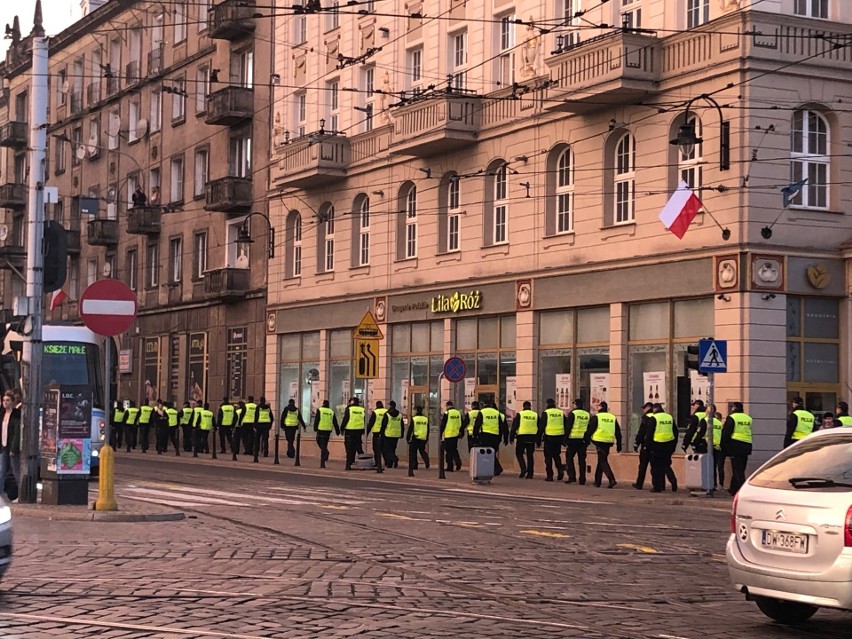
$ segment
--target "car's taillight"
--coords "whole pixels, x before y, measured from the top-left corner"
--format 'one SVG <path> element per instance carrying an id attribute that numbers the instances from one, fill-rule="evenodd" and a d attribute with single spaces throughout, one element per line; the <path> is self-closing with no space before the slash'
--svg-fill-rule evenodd
<path id="1" fill-rule="evenodd" d="M 731 517 L 730 521 L 731 533 L 736 534 L 736 515 L 738 499 L 738 493 L 734 497 L 732 506 Z M 848 516 L 847 521 L 848 523 Z"/>
<path id="2" fill-rule="evenodd" d="M 844 547 L 852 547 L 852 506 L 850 506 L 847 511 L 846 515 L 844 533 Z"/>

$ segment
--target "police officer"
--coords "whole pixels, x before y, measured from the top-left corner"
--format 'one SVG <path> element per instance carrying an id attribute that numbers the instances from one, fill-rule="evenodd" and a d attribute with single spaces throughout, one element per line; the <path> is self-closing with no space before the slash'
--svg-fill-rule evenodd
<path id="1" fill-rule="evenodd" d="M 532 479 L 534 474 L 534 454 L 537 440 L 539 440 L 539 416 L 531 408 L 531 402 L 525 401 L 522 406 L 522 410 L 515 415 L 510 432 L 510 442 L 515 442 L 515 452 L 520 471 L 519 478 Z"/>
<path id="2" fill-rule="evenodd" d="M 733 402 L 732 409 L 723 426 L 721 438 L 721 447 L 731 459 L 732 474 L 729 492 L 734 496 L 746 480 L 746 471 L 748 459 L 752 452 L 752 418 L 743 411 L 743 406 L 741 402 Z"/>
<path id="3" fill-rule="evenodd" d="M 653 428 L 654 424 L 653 419 L 653 404 L 647 401 L 643 406 L 643 412 L 640 423 L 634 442 L 634 452 L 639 452 L 639 462 L 636 481 L 632 486 L 638 490 L 643 490 L 645 478 L 650 460 L 650 450 L 649 446 L 646 442 L 649 429 Z"/>
<path id="4" fill-rule="evenodd" d="M 784 442 L 785 448 L 799 440 L 811 434 L 815 429 L 815 421 L 812 413 L 804 409 L 804 402 L 801 397 L 797 396 L 792 401 L 792 410 L 788 417 L 786 426 L 787 426 Z"/>
<path id="5" fill-rule="evenodd" d="M 442 417 L 440 428 L 441 437 L 444 444 L 446 471 L 451 472 L 461 469 L 462 465 L 460 455 L 458 449 L 458 441 L 462 431 L 463 423 L 463 418 L 461 412 L 455 408 L 452 401 L 447 401 L 445 405 L 445 411 Z"/>
<path id="6" fill-rule="evenodd" d="M 463 425 L 467 438 L 468 451 L 470 453 L 477 444 L 473 435 L 475 423 L 480 411 L 480 403 L 474 400 L 471 404 L 471 409 L 466 414 L 463 419 Z"/>
<path id="7" fill-rule="evenodd" d="M 281 419 L 287 443 L 287 458 L 294 458 L 296 453 L 295 446 L 295 438 L 300 425 L 305 431 L 306 427 L 300 411 L 297 406 L 294 399 L 290 399 L 287 405 L 282 412 Z"/>
<path id="8" fill-rule="evenodd" d="M 174 408 L 174 403 L 170 401 L 167 403 L 165 411 L 167 419 L 169 441 L 174 445 L 176 456 L 180 456 L 179 435 L 180 431 L 179 426 L 179 415 L 178 410 Z M 168 445 L 167 444 L 163 452 L 167 452 Z"/>
<path id="9" fill-rule="evenodd" d="M 398 410 L 395 401 L 390 401 L 388 410 L 383 417 L 381 432 L 382 438 L 382 449 L 386 468 L 397 468 L 399 460 L 396 451 L 398 441 L 403 435 L 405 425 L 403 416 Z"/>
<path id="10" fill-rule="evenodd" d="M 562 410 L 556 406 L 555 400 L 551 398 L 546 400 L 546 410 L 541 414 L 539 423 L 543 425 L 543 437 L 540 429 L 539 437 L 543 442 L 546 475 L 545 481 L 554 481 L 553 465 L 556 465 L 557 480 L 562 482 L 564 475 L 564 467 L 562 461 L 562 444 L 565 438 L 565 416 Z"/>
<path id="11" fill-rule="evenodd" d="M 371 436 L 371 446 L 373 451 L 374 461 L 377 470 L 381 470 L 382 466 L 382 447 L 381 432 L 384 415 L 388 412 L 381 400 L 376 402 L 375 410 L 373 410 L 366 428 Z"/>
<path id="12" fill-rule="evenodd" d="M 350 404 L 346 408 L 341 424 L 341 429 L 344 434 L 344 443 L 346 454 L 346 461 L 345 470 L 351 470 L 360 444 L 365 424 L 365 412 L 357 397 L 353 397 Z"/>
<path id="13" fill-rule="evenodd" d="M 140 404 L 138 422 L 137 420 L 139 445 L 143 454 L 146 453 L 149 447 L 149 435 L 150 427 L 152 424 L 152 416 L 154 412 L 154 408 L 146 402 Z"/>
<path id="14" fill-rule="evenodd" d="M 116 450 L 122 446 L 125 415 L 125 409 L 122 401 L 118 399 L 115 403 L 111 418 L 111 423 L 110 444 L 112 448 Z"/>
<path id="15" fill-rule="evenodd" d="M 320 464 L 320 468 L 326 468 L 326 463 L 329 457 L 328 445 L 332 429 L 338 435 L 340 435 L 340 428 L 334 410 L 329 407 L 329 400 L 324 400 L 321 407 L 316 411 L 313 425 L 313 429 L 316 434 L 316 441 L 321 453 Z"/>
<path id="16" fill-rule="evenodd" d="M 155 428 L 155 447 L 158 455 L 167 451 L 168 445 L 168 419 L 165 406 L 162 399 L 158 399 L 152 417 L 152 422 Z"/>
<path id="17" fill-rule="evenodd" d="M 842 401 L 837 404 L 835 411 L 835 417 L 834 421 L 837 426 L 852 426 L 852 418 L 849 414 L 849 408 L 847 402 Z"/>
<path id="18" fill-rule="evenodd" d="M 185 402 L 180 412 L 180 416 L 179 421 L 183 437 L 183 448 L 184 452 L 192 452 L 193 448 L 193 424 L 195 400 L 191 402 Z"/>
<path id="19" fill-rule="evenodd" d="M 698 435 L 704 437 L 706 442 L 706 430 L 708 421 L 712 420 L 712 432 L 714 463 L 714 488 L 724 486 L 725 480 L 725 469 L 726 455 L 721 446 L 723 423 L 718 412 L 717 413 L 715 404 L 710 404 L 705 407 L 705 415 L 702 419 L 700 426 Z"/>
<path id="20" fill-rule="evenodd" d="M 494 449 L 494 475 L 499 476 L 503 471 L 499 458 L 499 447 L 502 440 L 503 445 L 508 445 L 508 429 L 505 422 L 497 408 L 495 401 L 490 401 L 485 408 L 481 409 L 476 419 L 473 436 L 478 445 L 486 446 Z"/>
<path id="21" fill-rule="evenodd" d="M 608 460 L 608 455 L 614 443 L 619 454 L 622 450 L 622 433 L 617 419 L 612 413 L 608 412 L 608 404 L 602 400 L 597 414 L 590 418 L 585 438 L 587 442 L 594 444 L 597 452 L 597 462 L 594 479 L 594 485 L 600 488 L 603 475 L 607 476 L 609 489 L 614 488 L 617 482 Z"/>
<path id="22" fill-rule="evenodd" d="M 198 417 L 198 423 L 196 429 L 196 444 L 193 457 L 197 457 L 199 452 L 204 453 L 210 453 L 210 447 L 209 436 L 215 427 L 214 414 L 209 408 L 209 404 L 205 402 L 199 410 Z M 215 447 L 215 440 L 213 444 Z"/>
<path id="23" fill-rule="evenodd" d="M 134 402 L 130 400 L 125 416 L 124 424 L 126 447 L 128 453 L 137 446 L 138 432 L 138 428 L 137 423 L 140 409 L 136 407 Z"/>
<path id="24" fill-rule="evenodd" d="M 223 455 L 226 451 L 226 441 L 232 452 L 234 451 L 233 437 L 234 435 L 234 427 L 236 419 L 236 409 L 229 401 L 227 396 L 223 398 L 217 414 L 217 419 L 219 434 L 220 451 Z"/>
<path id="25" fill-rule="evenodd" d="M 575 483 L 579 474 L 579 484 L 583 486 L 586 482 L 586 455 L 587 447 L 585 436 L 590 419 L 590 413 L 583 408 L 583 400 L 579 398 L 574 400 L 572 411 L 567 415 L 566 428 L 566 465 L 568 477 L 566 483 Z M 577 468 L 579 472 L 575 471 L 574 460 L 575 456 L 577 460 Z"/>
<path id="26" fill-rule="evenodd" d="M 235 411 L 235 420 L 232 441 L 232 452 L 235 459 L 238 453 L 239 455 L 243 440 L 243 432 L 242 423 L 246 408 L 245 402 L 241 400 L 236 406 Z"/>
<path id="27" fill-rule="evenodd" d="M 706 434 L 705 407 L 702 400 L 694 400 L 691 405 L 691 412 L 688 418 L 684 437 L 682 441 L 681 448 L 685 453 L 691 445 L 694 453 L 701 454 L 707 453 Z"/>
<path id="28" fill-rule="evenodd" d="M 653 426 L 649 428 L 647 436 L 646 443 L 649 447 L 652 482 L 652 492 L 663 492 L 667 476 L 673 492 L 677 491 L 677 484 L 671 466 L 672 456 L 677 447 L 678 431 L 673 418 L 670 414 L 666 413 L 660 403 L 653 403 Z"/>
<path id="29" fill-rule="evenodd" d="M 415 415 L 411 418 L 408 430 L 406 434 L 406 440 L 409 444 L 408 469 L 408 476 L 413 477 L 414 471 L 418 469 L 418 453 L 423 460 L 426 469 L 429 469 L 430 463 L 426 448 L 429 432 L 429 428 L 428 417 L 423 415 L 423 407 L 418 405 L 414 409 Z M 462 419 L 459 416 L 459 425 Z M 448 404 L 452 405 L 449 401 Z"/>
<path id="30" fill-rule="evenodd" d="M 266 401 L 265 397 L 261 397 L 257 407 L 256 430 L 254 452 L 255 460 L 257 460 L 258 454 L 262 453 L 264 457 L 268 457 L 269 449 L 269 435 L 274 419 L 273 411 Z M 299 414 L 299 420 L 304 430 L 305 426 Z M 295 449 L 293 449 L 293 456 L 295 456 Z M 290 457 L 289 452 L 288 448 L 288 457 Z"/>
<path id="31" fill-rule="evenodd" d="M 254 397 L 250 395 L 247 399 L 241 421 L 242 439 L 243 447 L 246 454 L 252 455 L 254 450 L 255 429 L 257 421 L 257 405 L 254 400 Z"/>

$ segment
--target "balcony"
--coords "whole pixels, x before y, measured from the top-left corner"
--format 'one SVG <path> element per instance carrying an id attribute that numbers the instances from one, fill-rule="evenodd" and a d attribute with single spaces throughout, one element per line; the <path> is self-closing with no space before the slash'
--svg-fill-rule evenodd
<path id="1" fill-rule="evenodd" d="M 0 244 L 0 269 L 16 269 L 20 272 L 25 267 L 27 250 L 24 246 L 9 238 Z"/>
<path id="2" fill-rule="evenodd" d="M 19 149 L 26 148 L 28 144 L 28 137 L 27 124 L 23 122 L 10 121 L 0 126 L 0 147 L 6 147 Z"/>
<path id="3" fill-rule="evenodd" d="M 153 207 L 134 207 L 127 210 L 127 234 L 154 236 L 159 235 L 161 228 L 161 224 L 162 208 L 158 206 Z"/>
<path id="4" fill-rule="evenodd" d="M 27 188 L 24 184 L 16 183 L 7 183 L 0 186 L 0 208 L 19 209 L 24 207 L 27 202 Z"/>
<path id="5" fill-rule="evenodd" d="M 210 36 L 217 39 L 234 40 L 245 36 L 253 32 L 255 28 L 254 16 L 256 12 L 254 0 L 225 0 L 213 6 L 208 17 L 208 25 Z"/>
<path id="6" fill-rule="evenodd" d="M 149 77 L 159 74 L 164 67 L 164 46 L 160 45 L 152 49 L 147 55 L 147 68 Z"/>
<path id="7" fill-rule="evenodd" d="M 467 96 L 444 95 L 439 97 L 423 99 L 397 109 L 394 114 L 394 130 L 390 149 L 391 153 L 424 157 L 455 150 L 469 145 L 476 140 L 480 126 L 481 100 Z"/>
<path id="8" fill-rule="evenodd" d="M 660 72 L 660 41 L 657 37 L 632 33 L 614 33 L 597 37 L 578 44 L 547 59 L 546 63 L 550 68 L 554 84 L 548 91 L 546 108 L 550 110 L 583 113 L 613 105 L 627 104 L 657 92 Z"/>
<path id="9" fill-rule="evenodd" d="M 87 96 L 87 104 L 91 106 L 97 103 L 101 100 L 101 84 L 100 80 L 88 83 L 86 92 Z"/>
<path id="10" fill-rule="evenodd" d="M 239 86 L 229 86 L 208 95 L 206 99 L 206 114 L 205 123 L 212 125 L 218 125 L 231 126 L 251 119 L 253 115 L 254 98 L 252 89 Z"/>
<path id="11" fill-rule="evenodd" d="M 249 289 L 250 277 L 250 270 L 239 268 L 223 268 L 206 272 L 204 278 L 204 291 L 205 297 L 227 301 L 238 301 L 244 298 Z"/>
<path id="12" fill-rule="evenodd" d="M 273 179 L 277 186 L 305 188 L 336 182 L 345 178 L 351 157 L 349 139 L 338 134 L 315 134 L 297 139 L 279 150 L 282 157 L 273 173 Z"/>
<path id="13" fill-rule="evenodd" d="M 243 212 L 251 208 L 253 203 L 252 188 L 252 182 L 251 178 L 225 177 L 207 183 L 205 189 L 205 202 L 204 209 L 210 211 L 233 212 Z"/>
<path id="14" fill-rule="evenodd" d="M 79 255 L 82 249 L 81 242 L 81 233 L 79 229 L 66 230 L 66 234 L 67 250 L 69 254 Z"/>
<path id="15" fill-rule="evenodd" d="M 109 247 L 118 245 L 119 230 L 117 220 L 97 218 L 87 222 L 87 241 L 90 246 L 104 246 Z"/>
<path id="16" fill-rule="evenodd" d="M 135 60 L 126 64 L 125 69 L 125 86 L 129 87 L 138 83 L 141 79 L 140 65 L 139 61 Z"/>

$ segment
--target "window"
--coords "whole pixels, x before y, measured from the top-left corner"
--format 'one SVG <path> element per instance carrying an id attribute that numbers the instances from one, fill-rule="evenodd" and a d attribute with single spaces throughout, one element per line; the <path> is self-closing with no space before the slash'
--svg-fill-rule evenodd
<path id="1" fill-rule="evenodd" d="M 150 242 L 146 248 L 146 273 L 145 284 L 146 288 L 155 288 L 159 283 L 159 245 L 155 242 Z"/>
<path id="2" fill-rule="evenodd" d="M 447 239 L 446 248 L 447 252 L 451 252 L 460 250 L 460 220 L 461 214 L 460 207 L 461 201 L 460 194 L 460 179 L 458 175 L 454 175 L 449 177 L 448 190 L 447 229 Z"/>
<path id="3" fill-rule="evenodd" d="M 202 279 L 207 269 L 208 243 L 208 237 L 206 232 L 199 232 L 194 235 L 194 248 L 193 271 L 193 277 L 196 279 Z"/>
<path id="4" fill-rule="evenodd" d="M 339 28 L 340 24 L 339 11 L 340 0 L 331 0 L 326 9 L 327 14 L 326 19 L 326 30 L 329 31 Z"/>
<path id="5" fill-rule="evenodd" d="M 687 28 L 690 29 L 694 28 L 709 22 L 709 8 L 710 0 L 687 0 Z"/>
<path id="6" fill-rule="evenodd" d="M 420 85 L 423 78 L 422 72 L 423 48 L 417 48 L 409 51 L 407 55 L 408 61 L 407 60 L 408 87 L 412 94 L 418 95 L 422 90 Z"/>
<path id="7" fill-rule="evenodd" d="M 326 92 L 328 108 L 326 116 L 326 130 L 332 132 L 337 132 L 339 125 L 339 80 L 334 80 L 327 83 Z"/>
<path id="8" fill-rule="evenodd" d="M 97 270 L 98 262 L 97 258 L 93 259 L 89 259 L 87 262 L 87 266 L 86 279 L 87 287 L 94 283 L 97 279 Z"/>
<path id="9" fill-rule="evenodd" d="M 193 193 L 195 197 L 200 197 L 205 195 L 205 186 L 208 180 L 209 152 L 207 148 L 197 149 L 195 153 L 194 189 Z"/>
<path id="10" fill-rule="evenodd" d="M 140 130 L 139 124 L 141 117 L 141 107 L 140 98 L 136 97 L 129 104 L 128 138 L 128 142 L 134 142 L 140 139 Z"/>
<path id="11" fill-rule="evenodd" d="M 251 177 L 252 141 L 251 136 L 245 136 L 241 137 L 233 137 L 230 139 L 229 152 L 229 175 L 233 177 L 247 178 Z"/>
<path id="12" fill-rule="evenodd" d="M 120 111 L 117 108 L 109 112 L 108 120 L 109 126 L 108 131 L 112 129 L 119 130 L 121 123 Z M 108 136 L 108 150 L 114 150 L 118 148 L 118 134 Z"/>
<path id="13" fill-rule="evenodd" d="M 99 117 L 92 117 L 89 122 L 89 136 L 87 152 L 89 158 L 94 159 L 99 156 L 100 148 L 100 122 Z"/>
<path id="14" fill-rule="evenodd" d="M 79 299 L 80 290 L 79 281 L 80 262 L 78 257 L 69 257 L 67 271 L 68 283 L 68 295 L 71 300 L 75 300 Z"/>
<path id="15" fill-rule="evenodd" d="M 450 72 L 452 76 L 452 85 L 454 89 L 465 90 L 467 86 L 466 72 L 468 61 L 468 36 L 467 31 L 463 31 L 450 36 L 452 56 Z"/>
<path id="16" fill-rule="evenodd" d="M 568 233 L 573 231 L 573 214 L 574 192 L 573 169 L 573 159 L 570 147 L 566 147 L 559 152 L 556 159 L 555 170 L 555 226 L 554 230 L 556 234 Z"/>
<path id="17" fill-rule="evenodd" d="M 631 135 L 627 133 L 621 137 L 616 146 L 614 168 L 614 224 L 630 223 L 635 221 L 635 144 Z"/>
<path id="18" fill-rule="evenodd" d="M 126 207 L 129 209 L 134 207 L 133 196 L 136 190 L 141 185 L 138 173 L 132 173 L 127 175 L 126 182 Z"/>
<path id="19" fill-rule="evenodd" d="M 624 28 L 631 29 L 637 29 L 641 28 L 641 21 L 642 13 L 641 0 L 621 0 L 622 7 L 621 10 L 621 24 Z"/>
<path id="20" fill-rule="evenodd" d="M 308 28 L 307 15 L 302 13 L 294 15 L 295 25 L 294 23 L 295 28 L 294 41 L 295 44 L 302 44 L 307 42 L 308 38 Z M 294 6 L 299 6 L 300 2 L 294 2 Z M 304 0 L 306 1 L 300 5 L 304 7 L 308 0 Z"/>
<path id="21" fill-rule="evenodd" d="M 137 275 L 138 269 L 138 254 L 136 249 L 129 249 L 126 254 L 126 283 L 130 289 L 136 291 L 138 287 Z"/>
<path id="22" fill-rule="evenodd" d="M 786 325 L 786 348 L 787 391 L 801 391 L 802 396 L 807 398 L 818 390 L 812 388 L 801 388 L 801 384 L 824 384 L 839 385 L 832 388 L 826 388 L 822 391 L 840 391 L 839 383 L 841 378 L 842 363 L 848 361 L 848 357 L 841 348 L 841 307 L 838 299 L 787 295 Z M 830 405 L 822 410 L 830 410 Z M 810 408 L 811 403 L 806 402 Z"/>
<path id="23" fill-rule="evenodd" d="M 298 278 L 301 274 L 302 262 L 302 223 L 300 214 L 296 211 L 292 211 L 288 219 L 288 237 L 292 237 L 292 250 L 290 264 L 290 271 L 289 276 Z"/>
<path id="24" fill-rule="evenodd" d="M 151 206 L 160 205 L 161 201 L 160 192 L 160 168 L 152 168 L 149 172 L 149 177 L 148 184 L 150 191 L 148 195 L 148 201 Z"/>
<path id="25" fill-rule="evenodd" d="M 199 33 L 205 31 L 208 27 L 208 19 L 212 0 L 199 0 L 198 9 L 198 19 L 197 24 Z"/>
<path id="26" fill-rule="evenodd" d="M 67 77 L 67 69 L 62 69 L 58 71 L 57 82 L 57 105 L 62 106 L 66 104 L 67 94 L 69 89 Z"/>
<path id="27" fill-rule="evenodd" d="M 115 278 L 117 274 L 116 269 L 116 258 L 115 254 L 106 254 L 104 262 L 104 272 L 108 278 L 109 277 Z"/>
<path id="28" fill-rule="evenodd" d="M 362 70 L 362 85 L 364 100 L 364 106 L 360 109 L 364 114 L 364 130 L 369 131 L 373 129 L 374 89 L 374 75 L 375 71 L 373 67 L 367 67 Z"/>
<path id="29" fill-rule="evenodd" d="M 307 125 L 306 121 L 307 117 L 307 96 L 305 92 L 298 92 L 295 97 L 294 129 L 297 133 L 297 137 L 301 137 L 305 135 L 307 131 Z"/>
<path id="30" fill-rule="evenodd" d="M 118 185 L 114 183 L 108 186 L 105 198 L 107 204 L 106 205 L 107 219 L 113 220 L 117 219 L 118 197 Z"/>
<path id="31" fill-rule="evenodd" d="M 206 111 L 206 98 L 210 91 L 210 67 L 207 65 L 201 65 L 196 71 L 196 113 L 202 113 Z"/>
<path id="32" fill-rule="evenodd" d="M 72 166 L 78 166 L 81 162 L 81 155 L 85 152 L 85 148 L 82 143 L 82 126 L 77 126 L 72 129 L 72 141 L 71 145 L 72 149 Z"/>
<path id="33" fill-rule="evenodd" d="M 151 132 L 155 132 L 161 130 L 162 116 L 162 91 L 152 91 L 150 105 L 149 124 Z"/>
<path id="34" fill-rule="evenodd" d="M 333 272 L 334 268 L 334 248 L 335 216 L 334 206 L 328 202 L 319 208 L 319 231 L 317 235 L 318 245 L 318 272 Z"/>
<path id="35" fill-rule="evenodd" d="M 794 13 L 797 15 L 823 19 L 828 19 L 828 0 L 795 0 Z"/>
<path id="36" fill-rule="evenodd" d="M 703 143 L 697 143 L 688 153 L 684 153 L 680 147 L 677 148 L 678 160 L 678 183 L 682 180 L 688 184 L 691 189 L 696 190 L 701 189 L 703 182 Z M 697 116 L 691 116 L 689 122 L 694 128 L 697 138 L 702 138 L 702 122 Z"/>
<path id="37" fill-rule="evenodd" d="M 233 52 L 231 58 L 230 81 L 232 85 L 239 86 L 246 88 L 253 88 L 253 74 L 254 70 L 253 61 L 253 49 L 244 49 L 239 51 Z"/>
<path id="38" fill-rule="evenodd" d="M 170 238 L 169 249 L 169 271 L 170 283 L 179 283 L 182 279 L 182 237 Z"/>
<path id="39" fill-rule="evenodd" d="M 580 6 L 580 0 L 557 0 L 557 15 L 561 14 L 563 27 L 572 28 L 572 30 L 559 33 L 555 37 L 555 42 L 554 51 L 558 52 L 580 43 L 580 32 L 579 28 L 582 24 L 581 19 L 583 13 Z M 626 4 L 630 0 L 621 0 Z"/>
<path id="40" fill-rule="evenodd" d="M 397 260 L 417 258 L 417 187 L 411 182 L 405 182 L 400 189 L 398 198 L 399 208 L 397 230 Z"/>
<path id="41" fill-rule="evenodd" d="M 494 178 L 493 232 L 492 243 L 499 244 L 507 242 L 508 218 L 508 172 L 507 165 L 503 163 L 496 171 Z"/>
<path id="42" fill-rule="evenodd" d="M 352 245 L 353 247 L 353 254 L 352 265 L 356 267 L 369 265 L 370 257 L 370 235 L 371 223 L 370 202 L 369 197 L 365 194 L 361 194 L 354 200 L 353 214 L 356 222 L 353 226 L 354 233 Z"/>
<path id="43" fill-rule="evenodd" d="M 182 157 L 171 159 L 170 172 L 170 203 L 181 203 L 184 199 L 184 166 Z"/>
<path id="44" fill-rule="evenodd" d="M 807 183 L 792 200 L 793 205 L 812 208 L 828 208 L 828 186 L 830 159 L 829 154 L 829 130 L 827 120 L 818 112 L 805 109 L 794 112 L 791 128 L 791 181 L 795 183 L 807 179 Z"/>
<path id="45" fill-rule="evenodd" d="M 501 87 L 510 86 L 515 82 L 515 14 L 510 14 L 500 18 L 498 26 L 498 41 L 497 43 L 498 53 L 496 61 L 497 65 L 496 74 L 496 84 Z"/>
<path id="46" fill-rule="evenodd" d="M 67 143 L 65 139 L 57 137 L 55 146 L 54 147 L 54 158 L 55 172 L 57 175 L 65 172 L 66 167 Z"/>
<path id="47" fill-rule="evenodd" d="M 171 87 L 172 99 L 172 118 L 173 124 L 181 122 L 185 119 L 186 105 L 185 78 L 179 78 L 174 80 L 173 81 L 173 87 Z"/>
<path id="48" fill-rule="evenodd" d="M 182 42 L 186 39 L 187 33 L 186 6 L 184 0 L 175 0 L 173 5 L 174 25 L 174 44 L 178 44 Z"/>

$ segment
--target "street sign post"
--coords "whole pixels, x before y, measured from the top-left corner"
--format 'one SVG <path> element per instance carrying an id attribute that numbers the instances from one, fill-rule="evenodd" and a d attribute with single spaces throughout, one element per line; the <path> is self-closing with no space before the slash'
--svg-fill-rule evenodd
<path id="1" fill-rule="evenodd" d="M 128 286 L 119 280 L 105 279 L 93 283 L 81 294 L 79 306 L 80 316 L 86 326 L 95 333 L 110 338 L 126 331 L 136 319 L 137 307 L 136 295 Z M 113 511 L 118 509 L 114 494 L 114 466 L 113 451 L 110 444 L 112 408 L 110 394 L 111 344 L 107 343 L 104 348 L 105 358 L 104 390 L 105 434 L 105 444 L 101 450 L 99 480 L 99 496 L 94 509 L 102 511 Z"/>
<path id="2" fill-rule="evenodd" d="M 376 379 L 379 375 L 379 343 L 384 337 L 372 312 L 367 311 L 359 324 L 353 331 L 353 336 L 356 362 L 355 379 Z"/>
<path id="3" fill-rule="evenodd" d="M 708 338 L 699 341 L 698 367 L 699 372 L 706 373 L 708 381 L 705 399 L 708 407 L 714 404 L 714 374 L 727 372 L 727 341 Z M 713 439 L 713 423 L 714 415 L 708 410 L 706 417 L 706 434 L 710 471 L 707 478 L 707 484 L 703 486 L 706 495 L 712 496 L 714 492 L 715 480 L 715 453 Z"/>

